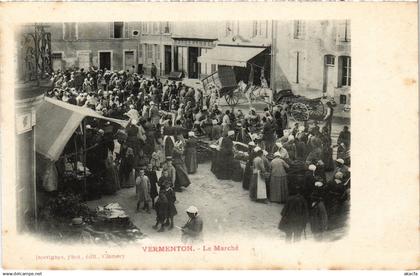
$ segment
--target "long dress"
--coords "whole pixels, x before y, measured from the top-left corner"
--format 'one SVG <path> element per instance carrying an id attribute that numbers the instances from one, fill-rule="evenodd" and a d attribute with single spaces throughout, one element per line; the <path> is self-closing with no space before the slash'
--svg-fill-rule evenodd
<path id="1" fill-rule="evenodd" d="M 266 189 L 265 179 L 264 174 L 265 176 L 265 170 L 264 163 L 261 157 L 258 156 L 254 158 L 253 165 L 253 173 L 250 184 L 250 190 L 249 194 L 251 199 L 255 201 L 256 200 L 262 200 L 267 198 Z"/>
<path id="2" fill-rule="evenodd" d="M 274 202 L 285 203 L 287 199 L 288 195 L 288 191 L 287 176 L 285 168 L 289 167 L 285 161 L 279 158 L 275 158 L 275 159 L 271 161 L 271 168 L 270 191 L 270 201 Z"/>
<path id="3" fill-rule="evenodd" d="M 128 150 L 129 152 L 126 156 L 122 158 L 121 162 L 120 171 L 120 183 L 122 188 L 133 187 L 135 184 L 135 178 L 134 161 L 134 157 L 132 153 L 132 150 Z"/>
<path id="4" fill-rule="evenodd" d="M 186 141 L 185 152 L 185 161 L 187 169 L 188 174 L 192 174 L 196 172 L 198 167 L 197 158 L 197 152 L 196 148 L 197 144 L 197 139 L 193 137 Z"/>
<path id="5" fill-rule="evenodd" d="M 180 189 L 180 187 L 187 187 L 189 186 L 191 182 L 188 176 L 187 169 L 184 161 L 182 157 L 182 151 L 176 148 L 173 149 L 173 153 L 172 155 L 173 159 L 172 163 L 176 171 L 175 189 Z"/>
<path id="6" fill-rule="evenodd" d="M 120 184 L 118 175 L 116 167 L 112 159 L 112 156 L 108 156 L 108 157 L 105 162 L 105 168 L 106 166 L 104 181 L 104 193 L 107 194 L 113 194 L 120 188 Z"/>
<path id="7" fill-rule="evenodd" d="M 243 176 L 242 186 L 244 190 L 249 190 L 250 183 L 253 173 L 253 166 L 252 168 L 254 156 L 253 150 L 250 150 L 248 157 L 248 160 L 246 164 Z"/>
<path id="8" fill-rule="evenodd" d="M 228 180 L 232 178 L 232 166 L 234 154 L 233 151 L 233 143 L 230 137 L 223 137 L 222 140 L 219 155 L 220 156 L 219 163 L 220 165 L 219 174 L 215 174 L 218 179 Z"/>

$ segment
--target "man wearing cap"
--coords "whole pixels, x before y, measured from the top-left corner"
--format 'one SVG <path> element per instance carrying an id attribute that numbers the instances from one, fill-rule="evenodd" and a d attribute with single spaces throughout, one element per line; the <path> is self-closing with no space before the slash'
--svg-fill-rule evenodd
<path id="1" fill-rule="evenodd" d="M 336 173 L 341 172 L 343 175 L 343 179 L 346 180 L 348 179 L 349 175 L 349 168 L 343 163 L 345 163 L 343 159 L 340 158 L 336 160 L 336 167 L 333 173 L 334 177 L 336 174 Z"/>
<path id="2" fill-rule="evenodd" d="M 185 150 L 185 162 L 187 169 L 188 174 L 194 174 L 197 170 L 198 166 L 197 157 L 197 152 L 196 148 L 197 146 L 197 142 L 198 142 L 194 132 L 192 131 L 188 132 L 188 138 L 186 141 Z"/>
<path id="3" fill-rule="evenodd" d="M 150 105 L 149 116 L 151 119 L 152 124 L 156 126 L 159 122 L 160 118 L 159 110 L 156 104 L 152 101 L 151 100 Z"/>
<path id="4" fill-rule="evenodd" d="M 185 243 L 191 243 L 193 242 L 202 240 L 203 222 L 201 218 L 198 213 L 198 209 L 194 206 L 190 206 L 186 211 L 187 214 L 189 218 L 186 224 L 181 228 L 182 234 L 181 240 Z"/>

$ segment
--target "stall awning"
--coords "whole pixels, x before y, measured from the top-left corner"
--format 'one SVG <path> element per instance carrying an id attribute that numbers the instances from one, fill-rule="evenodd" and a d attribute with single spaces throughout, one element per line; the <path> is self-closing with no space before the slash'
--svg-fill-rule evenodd
<path id="1" fill-rule="evenodd" d="M 102 116 L 87 107 L 82 107 L 73 105 L 54 99 L 45 97 L 43 102 L 36 111 L 36 151 L 51 160 L 54 161 L 58 160 L 66 144 L 82 121 L 84 117 L 93 117 L 117 123 L 126 128 L 128 121 L 119 120 Z"/>
<path id="2" fill-rule="evenodd" d="M 248 61 L 266 49 L 265 47 L 251 47 L 229 46 L 217 46 L 214 48 L 209 50 L 203 55 L 198 58 L 198 62 L 203 63 L 207 63 L 214 64 L 231 66 L 246 67 Z"/>

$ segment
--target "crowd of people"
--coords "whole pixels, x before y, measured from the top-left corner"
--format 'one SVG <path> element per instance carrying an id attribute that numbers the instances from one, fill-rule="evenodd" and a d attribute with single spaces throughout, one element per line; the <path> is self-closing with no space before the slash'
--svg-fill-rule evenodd
<path id="1" fill-rule="evenodd" d="M 244 189 L 249 190 L 250 198 L 258 202 L 272 201 L 286 204 L 282 212 L 282 220 L 278 227 L 285 231 L 288 238 L 294 234 L 296 239 L 300 238 L 297 216 L 303 216 L 300 226 L 311 220 L 308 214 L 316 213 L 318 218 L 312 231 L 318 233 L 328 229 L 327 217 L 332 215 L 339 201 L 348 195 L 350 183 L 350 158 L 348 153 L 350 146 L 350 133 L 346 126 L 340 134 L 337 145 L 331 143 L 331 125 L 320 127 L 316 121 L 313 125 L 295 123 L 291 129 L 286 106 L 278 106 L 259 113 L 253 107 L 247 112 L 231 109 L 223 111 L 218 107 L 218 96 L 216 92 L 205 94 L 201 90 L 188 87 L 181 82 L 158 80 L 155 75 L 150 79 L 138 74 L 125 71 L 116 72 L 91 68 L 86 72 L 82 69 L 57 72 L 52 76 L 53 88 L 46 96 L 75 105 L 93 109 L 103 116 L 130 121 L 125 128 L 102 120 L 87 118 L 86 136 L 88 151 L 86 165 L 92 173 L 103 179 L 105 193 L 112 193 L 121 188 L 136 187 L 137 202 L 136 209 L 150 213 L 153 208 L 157 213 L 155 229 L 161 232 L 174 227 L 174 218 L 177 214 L 176 203 L 176 192 L 181 192 L 191 184 L 189 176 L 198 170 L 197 149 L 199 137 L 214 142 L 216 151 L 212 161 L 212 172 L 220 179 L 240 180 Z M 196 237 L 202 230 L 202 222 L 197 212 L 187 213 L 192 215 L 183 230 L 186 235 Z M 248 146 L 247 160 L 244 171 L 235 156 L 237 152 L 234 142 L 239 142 Z M 337 147 L 337 159 L 333 161 L 333 147 Z M 298 201 L 302 208 L 295 208 Z M 333 177 L 326 177 L 331 171 Z M 189 211 L 197 209 L 193 205 Z"/>

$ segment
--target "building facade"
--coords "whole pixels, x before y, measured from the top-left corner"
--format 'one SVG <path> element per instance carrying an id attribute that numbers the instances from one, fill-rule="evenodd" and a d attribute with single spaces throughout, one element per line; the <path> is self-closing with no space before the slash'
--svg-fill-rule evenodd
<path id="1" fill-rule="evenodd" d="M 103 22 L 69 23 L 50 23 L 48 29 L 52 35 L 52 52 L 53 66 L 54 70 L 74 67 L 87 69 L 91 66 L 95 66 L 103 69 L 120 70 L 138 70 L 139 62 L 139 51 L 140 23 L 130 22 Z"/>
<path id="2" fill-rule="evenodd" d="M 334 21 L 283 21 L 261 20 L 259 21 L 228 21 L 210 22 L 205 24 L 188 22 L 113 22 L 91 23 L 57 23 L 49 24 L 49 30 L 52 34 L 52 48 L 53 66 L 55 70 L 72 67 L 85 68 L 92 66 L 114 70 L 131 70 L 149 74 L 153 62 L 157 68 L 158 76 L 166 76 L 173 72 L 181 72 L 185 78 L 202 79 L 218 70 L 219 66 L 230 66 L 235 68 L 237 79 L 247 82 L 252 78 L 253 82 L 259 84 L 262 71 L 271 88 L 275 90 L 290 89 L 296 93 L 311 97 L 327 96 L 335 98 L 337 103 L 350 104 L 351 70 L 351 37 L 350 22 L 346 20 Z"/>
<path id="3" fill-rule="evenodd" d="M 350 22 L 346 20 L 336 21 L 297 21 L 280 21 L 274 22 L 273 28 L 275 35 L 273 41 L 273 59 L 275 64 L 272 69 L 273 81 L 273 89 L 287 89 L 289 86 L 295 93 L 305 95 L 311 97 L 318 97 L 324 95 L 334 98 L 338 104 L 350 104 L 351 68 L 351 37 Z"/>

